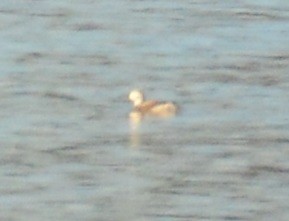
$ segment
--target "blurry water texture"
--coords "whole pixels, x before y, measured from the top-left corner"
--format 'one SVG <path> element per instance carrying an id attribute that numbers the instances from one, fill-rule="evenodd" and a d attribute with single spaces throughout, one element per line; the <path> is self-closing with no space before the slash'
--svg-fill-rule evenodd
<path id="1" fill-rule="evenodd" d="M 161 221 L 222 220 L 270 220 L 289 221 L 289 102 L 289 1 L 281 0 L 230 1 L 210 0 L 117 0 L 71 0 L 2 0 L 0 4 L 0 106 L 0 147 L 0 219 L 12 221 L 89 220 L 107 221 L 114 220 L 136 221 L 157 220 Z M 136 124 L 127 120 L 132 105 L 127 101 L 127 95 L 132 88 L 140 88 L 151 98 L 176 101 L 182 109 L 177 117 L 168 120 L 149 118 Z"/>

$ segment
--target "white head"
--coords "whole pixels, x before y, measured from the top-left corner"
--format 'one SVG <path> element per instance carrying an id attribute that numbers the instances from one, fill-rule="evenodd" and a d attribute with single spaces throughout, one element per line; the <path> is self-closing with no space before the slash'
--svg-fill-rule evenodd
<path id="1" fill-rule="evenodd" d="M 133 102 L 133 104 L 135 107 L 139 105 L 144 101 L 144 97 L 142 93 L 138 90 L 132 90 L 129 95 L 129 100 Z"/>

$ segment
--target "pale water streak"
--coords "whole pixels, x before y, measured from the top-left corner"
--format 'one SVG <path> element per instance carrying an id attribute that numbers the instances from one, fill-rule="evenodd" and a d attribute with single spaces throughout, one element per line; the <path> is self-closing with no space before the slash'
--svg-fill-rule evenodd
<path id="1" fill-rule="evenodd" d="M 0 142 L 1 148 L 0 165 L 0 220 L 105 220 L 172 220 L 285 220 L 289 220 L 289 119 L 288 115 L 289 79 L 289 3 L 280 0 L 268 1 L 225 1 L 188 0 L 173 1 L 131 0 L 38 1 L 10 0 L 0 2 L 0 45 L 1 49 L 0 62 Z M 131 123 L 128 118 L 131 106 L 127 99 L 129 90 L 140 87 L 150 98 L 174 101 L 180 105 L 181 111 L 175 118 L 165 119 L 148 118 Z"/>

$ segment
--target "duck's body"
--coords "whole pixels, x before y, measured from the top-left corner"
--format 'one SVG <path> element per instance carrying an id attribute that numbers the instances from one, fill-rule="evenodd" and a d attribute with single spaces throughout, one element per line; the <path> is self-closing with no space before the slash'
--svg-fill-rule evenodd
<path id="1" fill-rule="evenodd" d="M 141 115 L 152 115 L 156 116 L 165 117 L 176 115 L 177 109 L 176 105 L 171 102 L 163 102 L 152 100 L 145 101 L 144 99 L 144 95 L 138 90 L 134 90 L 130 92 L 129 96 L 129 100 L 131 100 L 133 104 L 133 111 L 131 112 L 136 112 L 140 114 Z"/>

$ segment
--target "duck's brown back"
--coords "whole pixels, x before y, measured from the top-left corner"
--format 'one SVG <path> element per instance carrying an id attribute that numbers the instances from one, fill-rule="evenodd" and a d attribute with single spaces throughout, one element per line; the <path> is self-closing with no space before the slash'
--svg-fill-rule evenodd
<path id="1" fill-rule="evenodd" d="M 159 102 L 152 100 L 148 101 L 145 101 L 141 104 L 133 109 L 136 111 L 138 111 L 144 114 L 149 112 L 152 108 L 158 104 Z"/>
<path id="2" fill-rule="evenodd" d="M 171 102 L 166 102 L 158 104 L 151 108 L 150 113 L 151 114 L 159 116 L 163 116 L 165 117 L 170 116 L 174 116 L 176 114 L 177 110 L 177 106 Z"/>

